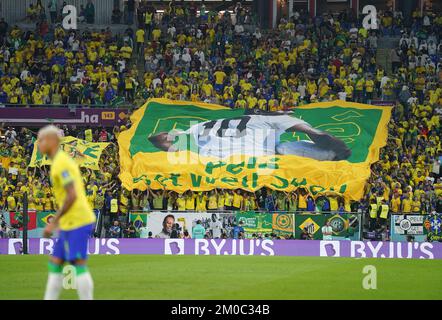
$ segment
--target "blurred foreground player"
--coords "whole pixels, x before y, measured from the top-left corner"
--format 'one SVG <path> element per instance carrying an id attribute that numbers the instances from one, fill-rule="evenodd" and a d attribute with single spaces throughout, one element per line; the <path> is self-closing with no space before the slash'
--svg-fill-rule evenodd
<path id="1" fill-rule="evenodd" d="M 59 148 L 61 137 L 60 130 L 56 127 L 51 125 L 40 129 L 38 136 L 38 147 L 41 153 L 48 156 L 52 161 L 50 176 L 53 192 L 58 208 L 57 214 L 51 223 L 44 229 L 44 237 L 49 238 L 55 230 L 59 230 L 59 238 L 55 245 L 53 254 L 49 262 L 49 275 L 44 300 L 58 300 L 62 287 L 63 279 L 63 265 L 68 262 L 75 267 L 76 273 L 75 282 L 80 300 L 93 300 L 93 281 L 86 265 L 88 239 L 92 231 L 95 220 L 95 216 L 87 201 L 84 187 L 79 167 L 69 155 Z"/>

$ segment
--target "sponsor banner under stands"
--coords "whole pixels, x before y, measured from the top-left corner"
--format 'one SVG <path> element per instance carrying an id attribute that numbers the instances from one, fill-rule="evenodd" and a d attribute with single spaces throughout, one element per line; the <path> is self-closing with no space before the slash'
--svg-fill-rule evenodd
<path id="1" fill-rule="evenodd" d="M 131 212 L 128 219 L 132 221 L 136 229 L 139 229 L 144 222 L 148 230 L 152 232 L 153 237 L 156 237 L 162 230 L 163 221 L 167 214 L 171 214 L 175 220 L 176 227 L 176 231 L 180 234 L 187 230 L 192 236 L 192 230 L 198 220 L 202 221 L 202 225 L 211 236 L 215 238 L 220 236 L 218 229 L 228 237 L 233 237 L 232 230 L 235 224 L 242 223 L 246 238 L 252 238 L 254 234 L 264 236 L 272 234 L 279 236 L 289 237 L 293 235 L 296 239 L 300 239 L 302 231 L 305 227 L 315 240 L 322 240 L 322 233 L 321 229 L 327 220 L 330 221 L 333 231 L 333 236 L 355 240 L 359 239 L 359 221 L 357 215 L 344 213 L 338 214 L 303 214 L 283 213 L 266 213 L 250 211 L 248 212 L 228 212 L 224 213 L 214 212 L 175 212 L 169 213 L 158 211 L 151 212 Z"/>
<path id="2" fill-rule="evenodd" d="M 90 254 L 107 254 L 111 255 L 128 254 L 204 255 L 248 255 L 271 256 L 305 256 L 328 257 L 383 258 L 442 259 L 442 243 L 436 242 L 432 243 L 426 242 L 419 243 L 415 242 L 374 242 L 339 240 L 328 241 L 312 240 L 308 241 L 298 240 L 245 240 L 223 239 L 120 239 L 90 238 L 88 250 Z M 52 254 L 56 239 L 31 238 L 28 243 L 29 254 Z M 0 254 L 21 254 L 23 244 L 21 239 L 0 239 Z"/>
<path id="3" fill-rule="evenodd" d="M 96 108 L 73 108 L 65 107 L 61 108 L 55 107 L 34 107 L 26 108 L 14 106 L 15 107 L 8 107 L 0 108 L 0 122 L 10 125 L 29 126 L 35 126 L 39 127 L 49 124 L 71 125 L 93 127 L 103 126 L 110 127 L 117 125 L 122 125 L 126 123 L 127 119 L 128 109 Z"/>

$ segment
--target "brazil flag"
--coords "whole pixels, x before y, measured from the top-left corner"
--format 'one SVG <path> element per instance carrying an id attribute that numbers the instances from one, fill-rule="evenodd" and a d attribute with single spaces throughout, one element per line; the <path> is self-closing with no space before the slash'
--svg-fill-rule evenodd
<path id="1" fill-rule="evenodd" d="M 53 211 L 41 211 L 37 212 L 37 227 L 40 228 L 45 228 L 47 224 L 49 224 L 55 216 L 55 212 Z"/>
<path id="2" fill-rule="evenodd" d="M 302 186 L 314 195 L 333 190 L 351 200 L 358 200 L 362 197 L 364 184 L 370 173 L 370 165 L 379 160 L 379 149 L 385 145 L 387 137 L 387 127 L 392 108 L 339 101 L 316 103 L 297 107 L 292 110 L 283 112 L 269 112 L 257 110 L 232 109 L 217 105 L 193 102 L 175 101 L 164 99 L 153 99 L 148 101 L 132 115 L 131 120 L 133 124 L 130 129 L 121 133 L 118 138 L 121 170 L 120 178 L 124 187 L 128 189 L 164 189 L 182 192 L 187 190 L 206 191 L 214 188 L 256 190 L 265 186 L 273 190 L 293 191 Z"/>
<path id="3" fill-rule="evenodd" d="M 139 213 L 133 212 L 135 213 L 130 213 L 129 220 L 129 221 L 133 222 L 135 229 L 138 230 L 144 225 L 147 225 L 148 214 L 146 213 Z"/>
<path id="4" fill-rule="evenodd" d="M 310 235 L 312 235 L 315 240 L 322 240 L 323 235 L 321 230 L 325 223 L 327 219 L 327 215 L 321 214 L 300 214 L 295 216 L 295 238 L 300 240 L 303 229 L 306 229 Z"/>

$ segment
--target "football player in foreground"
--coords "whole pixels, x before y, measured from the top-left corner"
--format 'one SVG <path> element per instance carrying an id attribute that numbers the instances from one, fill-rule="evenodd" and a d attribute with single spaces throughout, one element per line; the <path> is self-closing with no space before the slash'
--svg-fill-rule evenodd
<path id="1" fill-rule="evenodd" d="M 88 240 L 91 234 L 95 220 L 95 216 L 87 201 L 84 186 L 79 167 L 71 157 L 60 148 L 60 143 L 62 136 L 59 128 L 51 125 L 41 129 L 38 134 L 38 147 L 40 152 L 52 160 L 50 175 L 52 189 L 58 208 L 55 218 L 46 227 L 44 231 L 44 237 L 49 239 L 55 230 L 59 231 L 59 238 L 54 247 L 54 251 L 48 265 L 49 273 L 44 300 L 58 300 L 63 284 L 63 265 L 68 263 L 74 266 L 76 272 L 75 283 L 80 300 L 93 300 L 93 281 L 86 265 Z"/>

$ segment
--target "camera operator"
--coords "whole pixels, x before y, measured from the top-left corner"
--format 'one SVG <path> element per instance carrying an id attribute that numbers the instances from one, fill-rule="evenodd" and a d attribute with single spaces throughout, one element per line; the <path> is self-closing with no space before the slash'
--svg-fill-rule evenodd
<path id="1" fill-rule="evenodd" d="M 178 223 L 175 223 L 173 226 L 170 238 L 176 239 L 177 238 L 181 238 L 181 233 L 182 229 Z"/>

